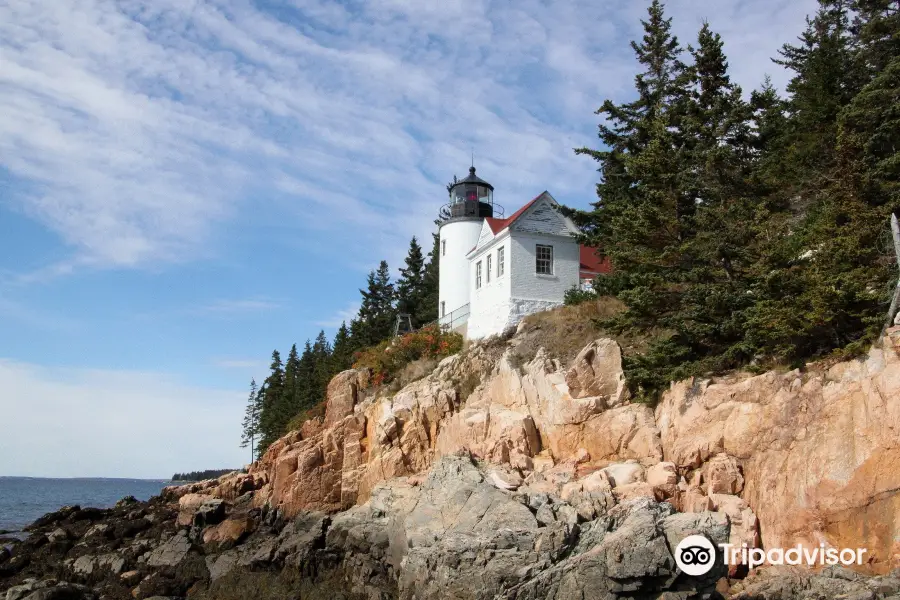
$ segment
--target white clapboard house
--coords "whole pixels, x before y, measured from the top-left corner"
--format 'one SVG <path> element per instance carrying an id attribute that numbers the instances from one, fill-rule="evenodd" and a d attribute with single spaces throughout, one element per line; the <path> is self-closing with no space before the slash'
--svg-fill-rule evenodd
<path id="1" fill-rule="evenodd" d="M 594 250 L 578 245 L 573 236 L 579 231 L 571 220 L 559 211 L 559 204 L 546 190 L 507 218 L 502 218 L 503 209 L 493 203 L 493 186 L 476 176 L 473 166 L 467 177 L 449 186 L 450 202 L 442 208 L 440 218 L 440 240 L 439 322 L 445 327 L 462 332 L 471 340 L 499 333 L 516 325 L 524 316 L 561 305 L 566 291 L 574 287 L 585 286 L 598 274 L 610 272 L 608 262 L 597 255 Z"/>

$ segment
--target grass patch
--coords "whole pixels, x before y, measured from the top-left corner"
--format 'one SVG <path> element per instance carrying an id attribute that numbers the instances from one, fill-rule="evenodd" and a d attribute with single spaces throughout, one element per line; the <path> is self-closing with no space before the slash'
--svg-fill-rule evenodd
<path id="1" fill-rule="evenodd" d="M 564 365 L 569 365 L 585 346 L 598 338 L 607 337 L 616 340 L 622 348 L 623 355 L 631 356 L 645 352 L 651 343 L 664 337 L 664 332 L 653 330 L 643 332 L 626 334 L 615 334 L 601 328 L 598 323 L 611 318 L 624 311 L 625 307 L 622 302 L 612 297 L 599 297 L 537 313 L 528 316 L 523 319 L 523 332 L 516 337 L 518 341 L 511 353 L 510 359 L 513 366 L 518 368 L 534 359 L 539 348 L 543 347 L 550 357 L 557 359 Z"/>

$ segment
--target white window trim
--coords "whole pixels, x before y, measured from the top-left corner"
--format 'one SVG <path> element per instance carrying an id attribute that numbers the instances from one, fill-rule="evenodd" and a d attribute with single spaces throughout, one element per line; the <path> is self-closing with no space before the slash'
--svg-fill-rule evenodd
<path id="1" fill-rule="evenodd" d="M 500 246 L 497 251 L 497 276 L 498 278 L 502 277 L 505 273 L 505 257 L 504 246 Z"/>
<path id="2" fill-rule="evenodd" d="M 488 254 L 486 257 L 485 281 L 486 284 L 489 284 L 491 280 L 492 262 L 492 255 Z"/>
<path id="3" fill-rule="evenodd" d="M 482 288 L 482 261 L 478 261 L 476 264 L 476 271 L 475 284 L 476 290 Z"/>
<path id="4" fill-rule="evenodd" d="M 441 301 L 440 305 L 441 311 L 441 316 L 442 318 L 446 316 L 446 303 L 445 301 Z"/>
<path id="5" fill-rule="evenodd" d="M 547 277 L 551 277 L 555 275 L 555 258 L 553 245 L 547 244 L 536 244 L 535 249 L 535 274 L 538 276 Z M 539 261 L 547 261 L 548 259 L 544 258 L 540 258 L 540 249 L 549 248 L 549 272 L 543 272 L 538 269 Z"/>
<path id="6" fill-rule="evenodd" d="M 442 240 L 441 243 L 441 255 L 444 256 L 446 255 L 446 240 Z"/>

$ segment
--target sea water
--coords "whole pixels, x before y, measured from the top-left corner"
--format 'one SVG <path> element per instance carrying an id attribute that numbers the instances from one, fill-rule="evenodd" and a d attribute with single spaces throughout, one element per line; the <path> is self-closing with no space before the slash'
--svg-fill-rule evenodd
<path id="1" fill-rule="evenodd" d="M 70 478 L 62 479 L 15 477 L 0 477 L 0 531 L 18 532 L 25 526 L 47 513 L 55 511 L 65 505 L 79 505 L 83 507 L 107 508 L 112 506 L 123 497 L 133 496 L 139 500 L 146 500 L 160 492 L 164 486 L 171 485 L 169 480 L 116 479 L 108 478 Z"/>

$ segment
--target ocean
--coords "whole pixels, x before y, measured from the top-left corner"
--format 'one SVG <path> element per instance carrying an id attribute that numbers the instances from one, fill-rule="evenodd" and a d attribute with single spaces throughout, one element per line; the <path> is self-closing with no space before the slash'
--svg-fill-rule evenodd
<path id="1" fill-rule="evenodd" d="M 52 512 L 66 505 L 76 505 L 103 508 L 111 507 L 120 499 L 127 496 L 133 496 L 139 500 L 146 500 L 160 492 L 162 488 L 173 483 L 167 480 L 88 478 L 54 479 L 48 478 L 0 477 L 0 531 L 18 532 L 25 526 L 48 512 Z"/>

